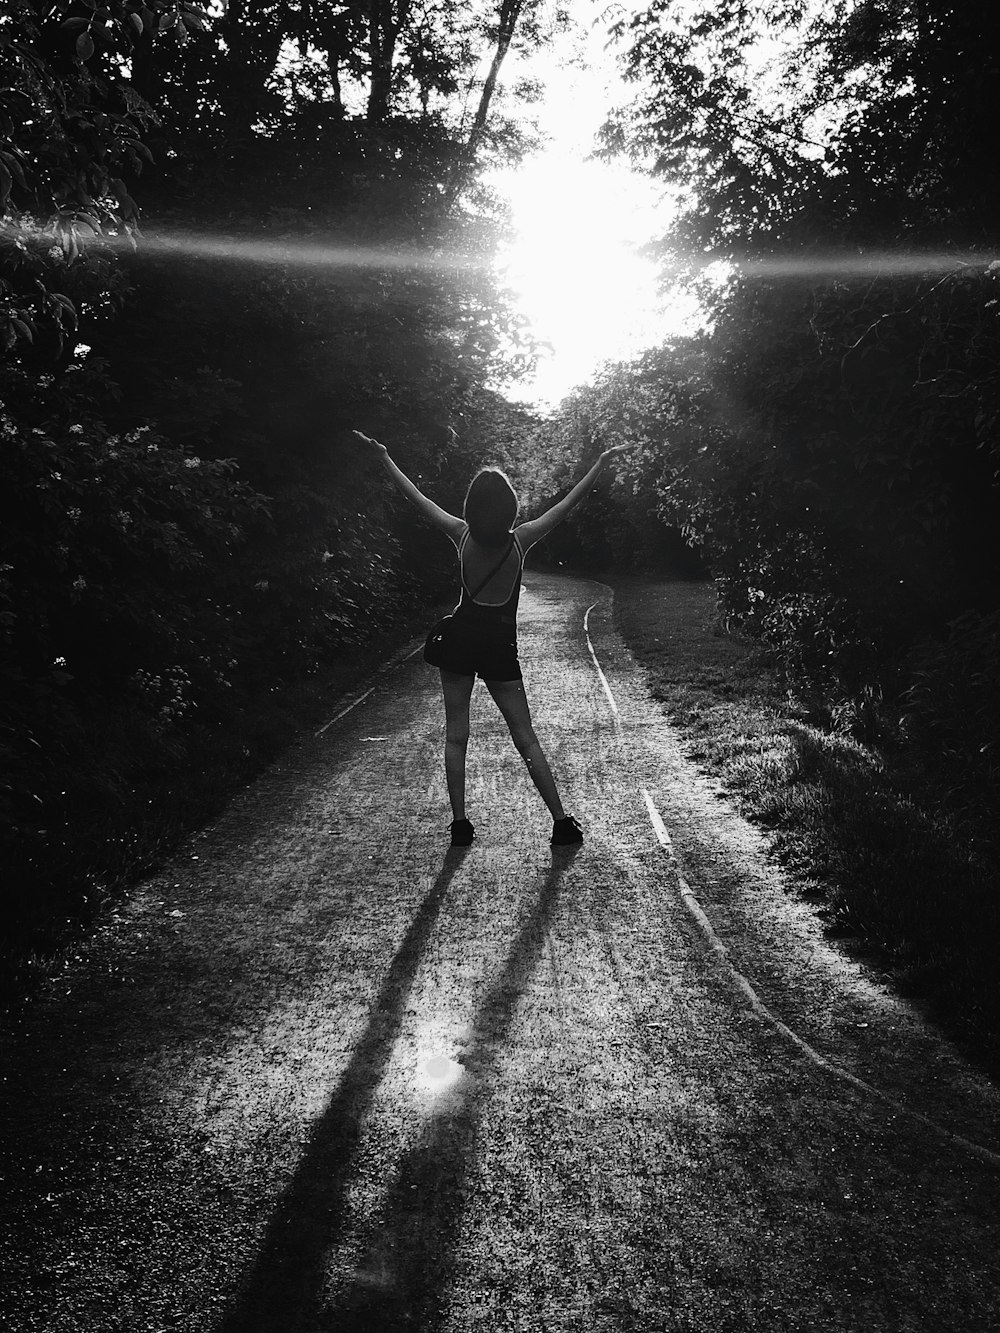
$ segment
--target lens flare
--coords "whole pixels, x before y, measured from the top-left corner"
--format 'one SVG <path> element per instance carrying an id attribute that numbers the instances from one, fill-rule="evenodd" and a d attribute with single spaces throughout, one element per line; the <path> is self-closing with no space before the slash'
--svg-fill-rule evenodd
<path id="1" fill-rule="evenodd" d="M 496 269 L 498 259 L 449 249 L 426 250 L 394 246 L 367 246 L 288 238 L 271 238 L 213 232 L 148 230 L 138 238 L 112 234 L 78 236 L 80 249 L 96 245 L 160 256 L 173 255 L 222 260 L 251 265 L 281 265 L 306 269 L 468 271 Z M 783 255 L 726 259 L 684 255 L 664 265 L 665 272 L 681 275 L 700 271 L 723 278 L 734 276 L 767 279 L 861 279 L 932 276 L 964 271 L 1000 270 L 1000 258 L 994 253 L 948 251 L 884 251 L 873 252 Z M 37 239 L 45 232 L 38 224 L 5 222 L 0 225 L 0 234 L 14 238 Z M 589 257 L 595 267 L 600 268 L 600 254 Z"/>
<path id="2" fill-rule="evenodd" d="M 446 249 L 426 250 L 403 247 L 356 245 L 290 238 L 254 237 L 230 233 L 162 230 L 152 228 L 135 237 L 110 233 L 78 235 L 77 242 L 81 250 L 98 245 L 131 252 L 233 261 L 250 265 L 282 265 L 303 268 L 422 270 L 441 272 L 489 269 L 494 261 L 475 255 Z M 2 233 L 15 239 L 37 239 L 45 232 L 36 224 L 4 222 L 0 227 Z"/>
<path id="3" fill-rule="evenodd" d="M 666 267 L 678 275 L 701 270 L 722 280 L 731 277 L 767 279 L 864 280 L 945 276 L 952 273 L 1000 270 L 1000 261 L 995 253 L 944 251 L 930 252 L 908 251 L 871 251 L 873 252 L 783 255 L 725 260 L 700 261 L 693 259 L 680 259 Z"/>
<path id="4" fill-rule="evenodd" d="M 423 251 L 410 248 L 356 246 L 322 242 L 212 235 L 206 233 L 152 232 L 142 241 L 153 252 L 185 254 L 193 257 L 232 260 L 248 264 L 278 264 L 304 268 L 421 270 L 441 271 L 468 270 L 490 267 L 482 258 L 451 251 Z"/>

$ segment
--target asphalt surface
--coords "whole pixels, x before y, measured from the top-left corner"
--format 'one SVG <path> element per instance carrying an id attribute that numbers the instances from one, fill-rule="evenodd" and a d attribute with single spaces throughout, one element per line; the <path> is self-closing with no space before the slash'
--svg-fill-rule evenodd
<path id="1" fill-rule="evenodd" d="M 827 942 L 808 909 L 787 893 L 753 832 L 686 758 L 612 627 L 610 589 L 584 580 L 529 574 L 520 617 L 527 690 L 566 805 L 587 830 L 581 850 L 550 850 L 548 818 L 484 688 L 474 694 L 468 809 L 479 835 L 471 848 L 448 851 L 439 686 L 417 655 L 380 672 L 356 707 L 332 705 L 330 725 L 304 740 L 134 897 L 27 1012 L 4 1029 L 2 1321 L 9 1333 L 83 1330 L 311 1333 L 640 1331 L 877 1330 L 975 1333 L 1000 1330 L 1000 1097 L 906 1004 Z"/>

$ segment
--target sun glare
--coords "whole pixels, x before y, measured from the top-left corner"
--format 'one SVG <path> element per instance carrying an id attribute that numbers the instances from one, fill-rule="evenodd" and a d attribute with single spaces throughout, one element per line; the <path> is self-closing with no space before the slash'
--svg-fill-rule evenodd
<path id="1" fill-rule="evenodd" d="M 572 386 L 589 380 L 602 361 L 625 358 L 687 326 L 694 313 L 693 305 L 663 307 L 655 263 L 638 252 L 641 245 L 668 230 L 670 209 L 664 204 L 661 188 L 622 162 L 603 162 L 592 157 L 599 127 L 622 90 L 613 57 L 607 50 L 601 4 L 586 0 L 573 9 L 579 20 L 574 61 L 554 65 L 550 51 L 525 63 L 523 71 L 539 78 L 547 92 L 536 114 L 546 142 L 518 168 L 496 174 L 492 183 L 511 205 L 514 238 L 501 258 L 501 272 L 532 332 L 544 347 L 534 379 L 510 386 L 509 395 L 542 405 L 554 405 Z"/>
<path id="2" fill-rule="evenodd" d="M 538 401 L 555 402 L 575 384 L 587 380 L 601 361 L 627 357 L 663 337 L 664 317 L 654 262 L 638 252 L 639 243 L 653 234 L 654 191 L 626 170 L 595 161 L 585 161 L 553 153 L 542 153 L 507 184 L 516 236 L 500 258 L 500 273 L 544 350 L 528 395 Z"/>
<path id="3" fill-rule="evenodd" d="M 414 1073 L 414 1081 L 417 1088 L 426 1094 L 436 1095 L 448 1092 L 460 1081 L 465 1071 L 461 1063 L 438 1051 L 429 1054 L 425 1053 L 418 1059 Z"/>

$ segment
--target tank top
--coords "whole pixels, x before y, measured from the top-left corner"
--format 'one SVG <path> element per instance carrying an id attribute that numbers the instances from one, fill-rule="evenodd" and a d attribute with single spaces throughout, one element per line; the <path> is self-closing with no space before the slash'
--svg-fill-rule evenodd
<path id="1" fill-rule="evenodd" d="M 497 580 L 504 584 L 509 575 L 505 572 L 512 568 L 511 556 L 516 556 L 516 569 L 508 596 L 503 602 L 493 603 L 472 599 L 469 583 L 474 587 L 496 560 L 497 553 L 490 554 L 489 561 L 482 561 L 483 569 L 470 579 L 467 574 L 467 547 L 471 536 L 467 526 L 458 544 L 458 553 L 462 588 L 460 601 L 454 614 L 482 621 L 507 625 L 515 624 L 524 562 L 524 553 L 515 534 L 512 539 L 512 547 L 502 566 L 489 580 L 487 586 Z"/>

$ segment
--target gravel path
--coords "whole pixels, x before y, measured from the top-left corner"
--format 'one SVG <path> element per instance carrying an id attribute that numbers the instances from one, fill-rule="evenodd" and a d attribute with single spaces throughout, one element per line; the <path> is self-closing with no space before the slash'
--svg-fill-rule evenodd
<path id="1" fill-rule="evenodd" d="M 484 689 L 476 690 L 469 771 L 476 844 L 449 852 L 437 682 L 417 657 L 384 671 L 359 705 L 293 750 L 131 900 L 16 1025 L 4 1029 L 3 1183 L 5 1223 L 0 1314 L 9 1333 L 197 1332 L 494 1333 L 732 1333 L 831 1330 L 996 1333 L 1000 1319 L 1000 1098 L 906 1005 L 827 944 L 808 910 L 785 893 L 755 834 L 687 761 L 611 625 L 609 589 L 589 581 L 531 574 L 521 603 L 526 679 L 540 735 L 588 840 L 580 851 L 551 852 L 548 821 Z"/>

